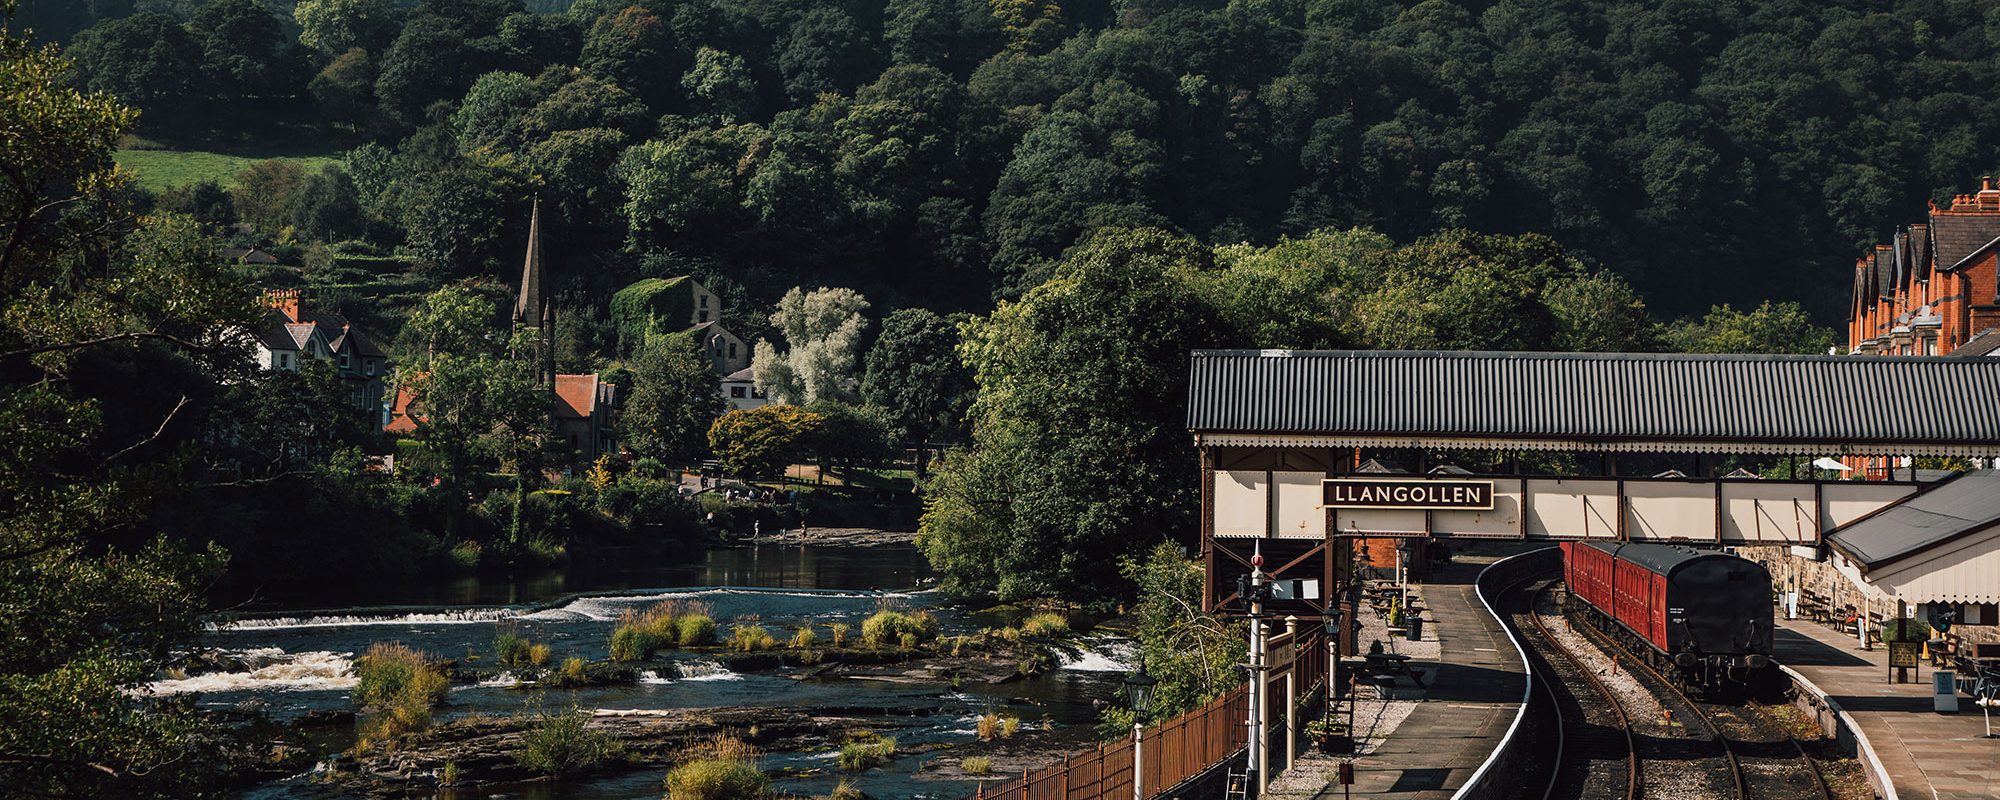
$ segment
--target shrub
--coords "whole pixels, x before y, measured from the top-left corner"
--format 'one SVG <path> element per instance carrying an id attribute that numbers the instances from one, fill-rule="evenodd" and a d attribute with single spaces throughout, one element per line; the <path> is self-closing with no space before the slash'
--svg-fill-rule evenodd
<path id="1" fill-rule="evenodd" d="M 790 646 L 796 649 L 807 649 L 815 646 L 817 639 L 810 626 L 803 626 L 798 629 L 790 642 Z"/>
<path id="2" fill-rule="evenodd" d="M 961 762 L 961 768 L 966 774 L 981 775 L 989 774 L 992 769 L 991 759 L 986 757 L 974 756 L 965 758 Z"/>
<path id="3" fill-rule="evenodd" d="M 742 741 L 717 736 L 714 740 L 691 749 L 682 763 L 667 774 L 665 781 L 668 800 L 752 800 L 763 796 L 768 786 L 768 779 L 756 765 L 756 752 Z"/>
<path id="4" fill-rule="evenodd" d="M 497 660 L 504 665 L 513 666 L 520 666 L 528 664 L 532 643 L 519 633 L 518 627 L 511 623 L 503 623 L 496 628 L 494 647 Z"/>
<path id="5" fill-rule="evenodd" d="M 656 643 L 642 631 L 622 626 L 614 630 L 610 642 L 610 658 L 615 661 L 628 662 L 644 660 L 651 657 L 656 650 Z"/>
<path id="6" fill-rule="evenodd" d="M 460 541 L 452 546 L 447 552 L 447 557 L 450 564 L 456 571 L 469 572 L 478 569 L 482 556 L 482 548 L 477 542 L 467 541 Z"/>
<path id="7" fill-rule="evenodd" d="M 926 612 L 911 614 L 882 609 L 863 622 L 861 629 L 864 644 L 872 648 L 882 648 L 893 644 L 907 648 L 936 637 L 936 619 Z M 911 638 L 906 641 L 905 634 Z"/>
<path id="8" fill-rule="evenodd" d="M 740 624 L 732 627 L 731 636 L 727 644 L 729 649 L 739 652 L 750 652 L 770 649 L 776 645 L 776 640 L 766 628 L 756 624 Z"/>
<path id="9" fill-rule="evenodd" d="M 1009 715 L 1005 715 L 990 711 L 977 719 L 977 730 L 980 740 L 988 740 L 1010 738 L 1019 730 L 1020 718 Z"/>
<path id="10" fill-rule="evenodd" d="M 1010 738 L 1018 732 L 1021 723 L 1019 717 L 1008 716 L 1001 721 L 999 730 L 1001 738 Z"/>
<path id="11" fill-rule="evenodd" d="M 571 657 L 565 661 L 558 673 L 557 677 L 560 683 L 572 686 L 581 685 L 587 680 L 586 663 L 581 657 Z"/>
<path id="12" fill-rule="evenodd" d="M 840 622 L 827 624 L 828 626 L 832 641 L 833 647 L 844 647 L 851 627 L 848 623 Z"/>
<path id="13" fill-rule="evenodd" d="M 355 696 L 357 704 L 363 706 L 385 706 L 407 698 L 421 700 L 426 707 L 443 700 L 449 689 L 448 682 L 425 653 L 398 643 L 375 643 L 355 662 L 354 671 L 358 680 Z"/>
<path id="14" fill-rule="evenodd" d="M 1020 627 L 1023 635 L 1032 638 L 1051 638 L 1066 635 L 1070 632 L 1070 626 L 1066 618 L 1058 614 L 1045 612 L 1032 615 L 1023 622 Z"/>
<path id="15" fill-rule="evenodd" d="M 827 800 L 865 800 L 866 796 L 862 791 L 843 778 L 836 785 L 828 796 Z"/>
<path id="16" fill-rule="evenodd" d="M 896 739 L 875 734 L 870 734 L 851 741 L 842 747 L 838 757 L 838 765 L 842 770 L 852 772 L 864 770 L 887 763 L 893 756 L 897 748 Z"/>
<path id="17" fill-rule="evenodd" d="M 706 614 L 691 613 L 680 618 L 677 623 L 677 642 L 680 648 L 711 645 L 715 640 L 716 622 Z"/>
<path id="18" fill-rule="evenodd" d="M 592 766 L 617 757 L 623 751 L 618 742 L 605 732 L 587 729 L 592 714 L 586 710 L 574 709 L 565 712 L 538 715 L 523 733 L 521 750 L 514 755 L 517 763 L 540 774 L 557 775 Z"/>
<path id="19" fill-rule="evenodd" d="M 626 611 L 620 618 L 611 640 L 611 655 L 614 660 L 635 661 L 651 658 L 660 649 L 672 646 L 691 647 L 713 642 L 715 625 L 705 604 L 666 600 L 639 612 Z"/>
<path id="20" fill-rule="evenodd" d="M 356 662 L 355 669 L 358 680 L 355 696 L 356 703 L 374 712 L 362 725 L 360 747 L 365 748 L 374 742 L 389 740 L 428 727 L 431 721 L 431 707 L 444 699 L 449 690 L 449 681 L 426 654 L 400 644 L 376 643 Z"/>
<path id="21" fill-rule="evenodd" d="M 546 665 L 552 657 L 552 647 L 540 642 L 529 645 L 527 652 L 527 660 L 529 664 L 537 667 Z"/>

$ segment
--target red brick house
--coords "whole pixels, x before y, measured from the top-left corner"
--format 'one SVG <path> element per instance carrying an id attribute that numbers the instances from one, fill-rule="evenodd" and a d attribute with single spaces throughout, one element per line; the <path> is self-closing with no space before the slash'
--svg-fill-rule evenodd
<path id="1" fill-rule="evenodd" d="M 1912 224 L 1897 232 L 1892 243 L 1880 244 L 1856 261 L 1847 339 L 1850 354 L 1927 356 L 1989 354 L 2000 348 L 2000 255 L 2000 191 L 1988 177 L 1977 194 L 1956 196 L 1947 210 L 1931 206 L 1926 223 Z"/>

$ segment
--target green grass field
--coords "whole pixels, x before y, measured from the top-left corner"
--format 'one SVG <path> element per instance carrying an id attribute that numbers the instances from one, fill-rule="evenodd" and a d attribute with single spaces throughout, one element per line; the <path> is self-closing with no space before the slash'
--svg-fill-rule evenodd
<path id="1" fill-rule="evenodd" d="M 213 180 L 226 187 L 232 186 L 236 175 L 255 162 L 281 158 L 298 161 L 307 172 L 314 172 L 337 157 L 329 153 L 230 153 L 203 151 L 151 149 L 119 149 L 115 157 L 118 164 L 135 172 L 139 186 L 155 192 L 172 187 Z"/>

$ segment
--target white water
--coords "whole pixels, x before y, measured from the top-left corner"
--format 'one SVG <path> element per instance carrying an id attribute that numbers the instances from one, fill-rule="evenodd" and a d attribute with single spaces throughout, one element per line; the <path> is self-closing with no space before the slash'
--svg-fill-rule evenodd
<path id="1" fill-rule="evenodd" d="M 490 608 L 486 609 L 455 609 L 384 616 L 338 615 L 304 617 L 283 617 L 248 619 L 218 625 L 211 622 L 207 629 L 214 631 L 264 629 L 268 630 L 381 625 L 444 624 L 463 624 L 490 623 L 520 616 L 520 611 L 512 609 Z"/>
<path id="2" fill-rule="evenodd" d="M 639 672 L 639 684 L 662 685 L 674 683 L 673 679 L 660 676 L 656 671 L 650 670 Z"/>
<path id="3" fill-rule="evenodd" d="M 717 662 L 708 660 L 680 661 L 677 666 L 682 681 L 726 681 L 743 680 L 741 675 L 727 669 Z"/>
<path id="4" fill-rule="evenodd" d="M 1103 672 L 1130 672 L 1136 653 L 1136 645 L 1129 640 L 1105 637 L 1091 637 L 1075 642 L 1080 651 L 1074 656 L 1058 648 L 1057 657 L 1059 668 L 1076 671 Z"/>
<path id="5" fill-rule="evenodd" d="M 244 672 L 218 672 L 152 682 L 147 688 L 158 695 L 195 692 L 266 691 L 324 691 L 353 689 L 359 681 L 352 673 L 352 653 L 313 651 L 289 654 L 278 648 L 257 648 L 237 655 L 254 668 Z"/>

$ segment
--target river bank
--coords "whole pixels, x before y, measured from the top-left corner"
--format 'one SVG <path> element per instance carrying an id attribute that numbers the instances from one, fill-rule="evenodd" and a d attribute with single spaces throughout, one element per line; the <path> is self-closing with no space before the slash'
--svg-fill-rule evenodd
<path id="1" fill-rule="evenodd" d="M 367 797 L 433 793 L 447 763 L 458 780 L 445 794 L 452 798 L 658 798 L 665 769 L 691 738 L 734 730 L 764 751 L 760 764 L 783 793 L 823 796 L 841 781 L 876 798 L 958 797 L 972 790 L 960 761 L 977 754 L 999 769 L 1048 759 L 1093 741 L 1099 706 L 1116 695 L 1128 652 L 1121 639 L 1101 635 L 1025 637 L 1000 631 L 1019 622 L 957 605 L 926 586 L 929 572 L 906 540 L 847 545 L 770 543 L 709 549 L 698 563 L 629 565 L 629 574 L 741 577 L 757 585 L 630 582 L 631 588 L 598 586 L 512 605 L 348 607 L 319 612 L 273 612 L 217 620 L 205 639 L 213 661 L 156 681 L 159 693 L 197 693 L 197 706 L 284 745 L 261 775 L 279 778 L 246 791 L 245 797 Z M 387 751 L 355 753 L 354 660 L 373 643 L 396 641 L 453 663 L 455 679 L 427 730 Z M 775 641 L 769 648 L 741 654 L 718 646 L 670 648 L 643 662 L 613 665 L 606 660 L 618 617 L 666 601 L 705 605 L 725 639 L 736 626 L 764 627 Z M 589 729 L 613 736 L 625 754 L 614 764 L 527 784 L 513 755 L 523 721 L 545 712 L 571 708 L 590 712 Z M 527 671 L 497 664 L 494 640 L 503 629 L 546 646 L 550 666 L 573 658 L 630 674 L 598 685 L 541 687 Z M 914 649 L 831 645 L 835 625 L 858 634 L 865 619 L 885 609 L 930 615 L 937 635 Z M 873 733 L 896 740 L 886 762 L 851 774 L 836 767 L 840 747 L 849 737 Z M 1013 719 L 1014 736 L 980 739 L 981 717 Z M 816 645 L 790 644 L 801 629 L 816 631 Z M 799 723 L 800 715 L 828 721 L 815 727 Z M 849 541 L 892 538 L 864 534 Z"/>

